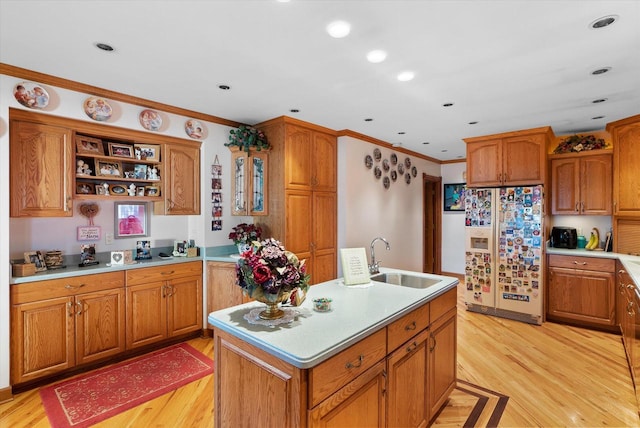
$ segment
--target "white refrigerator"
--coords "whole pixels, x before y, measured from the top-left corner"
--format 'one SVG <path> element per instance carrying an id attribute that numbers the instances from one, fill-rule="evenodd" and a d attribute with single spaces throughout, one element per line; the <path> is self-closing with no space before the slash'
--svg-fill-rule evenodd
<path id="1" fill-rule="evenodd" d="M 468 188 L 465 192 L 465 302 L 467 310 L 521 321 L 533 324 L 542 324 L 543 316 L 543 250 L 545 240 L 543 236 L 543 186 L 538 186 L 511 187 L 476 189 Z"/>

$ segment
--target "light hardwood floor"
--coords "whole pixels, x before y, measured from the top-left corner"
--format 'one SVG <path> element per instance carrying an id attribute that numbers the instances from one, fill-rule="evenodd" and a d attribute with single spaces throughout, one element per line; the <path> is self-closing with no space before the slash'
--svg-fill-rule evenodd
<path id="1" fill-rule="evenodd" d="M 458 378 L 509 396 L 509 400 L 499 426 L 510 427 L 640 427 L 635 397 L 622 346 L 619 336 L 551 323 L 538 326 L 466 312 L 460 295 L 458 322 Z M 208 376 L 184 387 L 102 422 L 99 427 L 213 427 L 213 376 Z M 0 427 L 49 427 L 48 420 L 36 389 L 16 395 L 13 401 L 0 405 Z M 459 426 L 467 417 L 450 405 L 439 416 L 433 426 Z M 213 356 L 212 339 L 201 338 L 188 341 L 193 347 L 208 355 Z"/>

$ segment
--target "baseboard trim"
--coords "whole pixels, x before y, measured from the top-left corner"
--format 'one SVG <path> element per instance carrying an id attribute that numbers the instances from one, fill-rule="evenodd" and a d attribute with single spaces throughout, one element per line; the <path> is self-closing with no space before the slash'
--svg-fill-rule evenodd
<path id="1" fill-rule="evenodd" d="M 456 273 L 448 272 L 442 272 L 441 275 L 446 276 L 450 276 L 455 277 L 460 281 L 462 282 L 464 280 L 464 276 L 465 275 Z"/>
<path id="2" fill-rule="evenodd" d="M 7 388 L 0 389 L 0 404 L 14 400 L 13 399 L 12 389 L 11 387 L 7 387 Z"/>

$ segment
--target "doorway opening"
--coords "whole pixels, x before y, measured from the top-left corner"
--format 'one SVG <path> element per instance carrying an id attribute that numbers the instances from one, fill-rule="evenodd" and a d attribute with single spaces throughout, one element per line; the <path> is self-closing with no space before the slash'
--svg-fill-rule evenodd
<path id="1" fill-rule="evenodd" d="M 441 270 L 442 262 L 441 257 L 442 213 L 441 209 L 442 193 L 442 178 L 423 174 L 423 272 L 437 274 L 441 274 Z"/>

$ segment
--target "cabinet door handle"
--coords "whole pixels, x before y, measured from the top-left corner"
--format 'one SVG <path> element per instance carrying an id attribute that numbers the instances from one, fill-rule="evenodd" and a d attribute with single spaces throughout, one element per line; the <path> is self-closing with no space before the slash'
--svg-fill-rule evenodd
<path id="1" fill-rule="evenodd" d="M 432 332 L 430 335 L 430 339 L 432 343 L 432 344 L 429 349 L 430 352 L 433 352 L 435 350 L 436 346 L 436 341 L 435 337 Z"/>
<path id="2" fill-rule="evenodd" d="M 581 263 L 577 261 L 574 260 L 573 264 L 574 263 L 576 265 L 580 265 L 584 266 L 587 265 L 587 262 L 583 262 Z"/>
<path id="3" fill-rule="evenodd" d="M 354 363 L 350 362 L 346 363 L 345 367 L 348 369 L 361 367 L 362 363 L 364 359 L 364 355 L 360 354 L 358 360 Z"/>
<path id="4" fill-rule="evenodd" d="M 576 202 L 575 207 L 575 211 L 578 212 L 579 212 L 579 202 Z"/>
<path id="5" fill-rule="evenodd" d="M 583 201 L 579 204 L 581 204 L 581 208 L 580 210 L 583 214 L 584 212 L 584 201 Z"/>
<path id="6" fill-rule="evenodd" d="M 406 351 L 408 353 L 409 353 L 415 350 L 417 347 L 418 346 L 416 342 L 414 341 L 411 345 L 407 346 Z"/>
<path id="7" fill-rule="evenodd" d="M 83 306 L 82 301 L 78 301 L 76 302 L 77 310 L 76 315 L 81 315 L 83 310 Z"/>
<path id="8" fill-rule="evenodd" d="M 65 211 L 70 211 L 72 210 L 71 205 L 71 200 L 72 200 L 71 196 L 67 196 L 66 201 L 65 207 Z"/>
<path id="9" fill-rule="evenodd" d="M 165 272 L 161 272 L 161 275 L 171 275 L 175 273 L 175 270 L 171 270 L 173 271 Z"/>
<path id="10" fill-rule="evenodd" d="M 68 314 L 70 317 L 74 316 L 74 313 L 72 309 L 73 307 L 73 302 L 69 301 L 67 304 Z"/>
<path id="11" fill-rule="evenodd" d="M 84 287 L 86 284 L 83 283 L 78 285 L 66 284 L 65 287 L 67 289 L 78 289 Z"/>
<path id="12" fill-rule="evenodd" d="M 405 326 L 405 331 L 409 331 L 414 330 L 417 328 L 416 323 L 414 320 L 411 324 Z"/>
<path id="13" fill-rule="evenodd" d="M 633 310 L 634 302 L 629 300 L 627 308 L 627 312 L 629 316 L 635 316 L 635 311 Z"/>
<path id="14" fill-rule="evenodd" d="M 167 285 L 167 289 L 169 290 L 169 294 L 168 292 L 167 297 L 172 297 L 175 293 L 175 288 L 173 286 Z"/>

